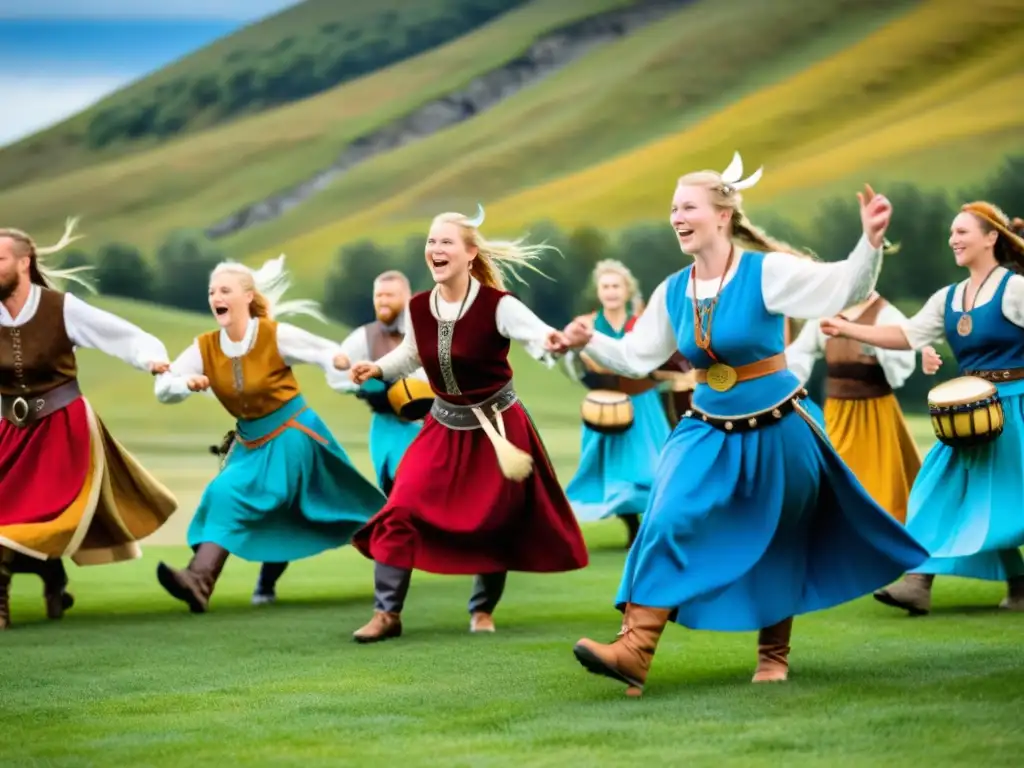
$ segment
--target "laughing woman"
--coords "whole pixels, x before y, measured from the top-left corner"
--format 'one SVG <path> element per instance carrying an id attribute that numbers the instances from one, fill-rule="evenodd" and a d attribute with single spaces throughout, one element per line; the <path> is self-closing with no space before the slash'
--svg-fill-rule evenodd
<path id="1" fill-rule="evenodd" d="M 156 396 L 161 403 L 179 403 L 192 393 L 209 390 L 237 421 L 235 441 L 220 473 L 207 487 L 188 531 L 188 544 L 196 553 L 187 567 L 179 570 L 160 563 L 157 573 L 161 585 L 174 597 L 187 603 L 193 612 L 206 612 L 217 579 L 230 553 L 253 562 L 285 562 L 305 558 L 342 545 L 384 504 L 384 496 L 353 467 L 347 456 L 301 394 L 291 366 L 305 362 L 332 372 L 339 349 L 336 344 L 274 319 L 285 314 L 302 312 L 320 317 L 312 302 L 299 301 L 276 304 L 289 285 L 281 257 L 267 263 L 258 273 L 231 261 L 218 265 L 210 279 L 210 307 L 221 329 L 200 335 L 156 382 Z"/>

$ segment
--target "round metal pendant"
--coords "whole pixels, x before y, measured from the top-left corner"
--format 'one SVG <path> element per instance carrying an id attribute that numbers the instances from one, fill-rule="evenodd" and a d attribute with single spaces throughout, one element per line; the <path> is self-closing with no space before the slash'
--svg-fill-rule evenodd
<path id="1" fill-rule="evenodd" d="M 959 319 L 956 326 L 958 334 L 964 337 L 968 336 L 972 332 L 973 322 L 971 316 L 965 312 Z"/>
<path id="2" fill-rule="evenodd" d="M 714 391 L 721 392 L 727 391 L 735 385 L 738 379 L 738 375 L 735 369 L 728 365 L 720 363 L 714 363 L 708 368 L 707 375 L 707 383 Z"/>

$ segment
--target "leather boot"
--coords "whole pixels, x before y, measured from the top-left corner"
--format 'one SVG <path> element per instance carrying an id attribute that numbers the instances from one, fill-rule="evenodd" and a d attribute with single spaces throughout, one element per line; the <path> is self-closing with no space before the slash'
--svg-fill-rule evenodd
<path id="1" fill-rule="evenodd" d="M 1024 611 L 1024 576 L 1017 576 L 1009 579 L 1007 583 L 1008 587 L 1008 595 L 999 603 L 999 608 L 1014 611 Z"/>
<path id="2" fill-rule="evenodd" d="M 51 620 L 60 620 L 65 612 L 74 606 L 74 597 L 66 591 L 68 580 L 62 560 L 57 558 L 43 562 L 38 570 L 44 585 L 43 594 L 47 617 Z"/>
<path id="3" fill-rule="evenodd" d="M 492 614 L 484 612 L 476 612 L 471 615 L 470 630 L 471 633 L 494 633 L 496 629 Z"/>
<path id="4" fill-rule="evenodd" d="M 7 561 L 5 558 L 7 551 L 0 547 L 0 631 L 7 630 L 10 626 L 10 596 L 9 592 L 11 579 L 11 572 Z"/>
<path id="5" fill-rule="evenodd" d="M 227 551 L 218 545 L 210 543 L 201 543 L 186 569 L 176 570 L 161 562 L 156 569 L 159 582 L 170 595 L 187 603 L 192 613 L 206 612 L 217 580 L 229 555 Z"/>
<path id="6" fill-rule="evenodd" d="M 760 630 L 758 640 L 758 662 L 752 682 L 780 682 L 788 679 L 788 657 L 790 650 L 789 645 L 793 622 L 791 617 L 774 625 Z"/>
<path id="7" fill-rule="evenodd" d="M 624 614 L 622 627 L 615 641 L 610 644 L 601 644 L 586 638 L 579 640 L 572 650 L 578 661 L 589 671 L 595 674 L 603 675 L 627 684 L 627 695 L 641 696 L 658 642 L 670 615 L 670 610 L 627 604 Z"/>
<path id="8" fill-rule="evenodd" d="M 908 573 L 901 581 L 873 593 L 874 598 L 884 604 L 906 610 L 911 616 L 922 616 L 928 614 L 930 610 L 932 585 L 935 577 L 931 574 Z"/>
<path id="9" fill-rule="evenodd" d="M 401 637 L 402 631 L 401 617 L 399 613 L 376 610 L 374 615 L 368 623 L 353 633 L 353 641 L 363 644 L 378 642 L 393 638 Z"/>

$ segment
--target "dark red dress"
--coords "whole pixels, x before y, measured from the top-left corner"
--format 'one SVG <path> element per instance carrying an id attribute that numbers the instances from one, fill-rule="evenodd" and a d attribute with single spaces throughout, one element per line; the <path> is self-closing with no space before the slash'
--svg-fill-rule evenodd
<path id="1" fill-rule="evenodd" d="M 559 572 L 581 569 L 589 563 L 584 539 L 532 421 L 518 401 L 502 413 L 508 441 L 534 457 L 533 473 L 522 482 L 509 481 L 501 472 L 493 446 L 482 429 L 452 430 L 428 415 L 421 430 L 404 454 L 387 504 L 353 537 L 353 544 L 364 556 L 386 565 L 441 574 L 468 575 L 508 571 Z M 410 315 L 420 360 L 437 397 L 461 406 L 480 403 L 500 391 L 513 376 L 507 359 L 510 343 L 497 329 L 496 309 L 505 293 L 483 285 L 464 316 L 455 323 L 451 339 L 449 374 L 454 376 L 460 394 L 449 394 L 439 357 L 439 323 L 430 311 L 430 292 L 419 293 L 410 300 Z"/>

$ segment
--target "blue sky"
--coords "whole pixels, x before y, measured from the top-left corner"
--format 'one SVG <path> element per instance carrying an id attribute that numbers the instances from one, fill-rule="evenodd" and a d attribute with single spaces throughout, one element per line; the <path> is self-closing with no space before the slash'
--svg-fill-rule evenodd
<path id="1" fill-rule="evenodd" d="M 0 147 L 76 113 L 112 91 L 244 25 L 294 4 L 296 0 L 0 0 L 0 104 L 5 105 L 0 118 Z"/>

